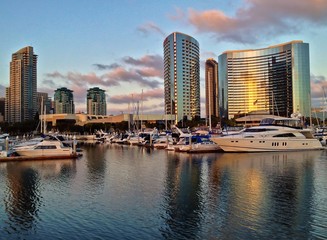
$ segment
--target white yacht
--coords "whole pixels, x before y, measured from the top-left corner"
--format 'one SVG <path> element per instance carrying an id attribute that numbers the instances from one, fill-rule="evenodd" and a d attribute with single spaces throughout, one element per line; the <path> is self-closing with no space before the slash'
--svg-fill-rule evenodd
<path id="1" fill-rule="evenodd" d="M 55 156 L 59 157 L 65 156 L 69 157 L 73 154 L 73 150 L 71 147 L 67 147 L 63 146 L 62 142 L 54 140 L 44 140 L 34 145 L 28 146 L 27 146 L 15 149 L 16 153 L 22 156 L 38 157 L 41 156 L 51 156 L 51 157 Z"/>
<path id="2" fill-rule="evenodd" d="M 180 146 L 175 148 L 175 151 L 178 152 L 199 153 L 202 153 L 217 152 L 222 149 L 216 144 L 216 143 L 210 140 L 210 135 L 195 135 L 191 137 L 191 144 L 181 145 Z"/>
<path id="3" fill-rule="evenodd" d="M 280 151 L 312 150 L 324 149 L 323 148 L 319 140 L 314 137 L 311 129 L 303 129 L 300 119 L 294 118 L 273 117 L 271 118 L 266 118 L 261 121 L 259 126 L 247 128 L 237 134 L 224 136 L 222 137 L 211 138 L 211 140 L 218 144 L 221 149 L 226 152 L 257 152 Z"/>
<path id="4" fill-rule="evenodd" d="M 169 144 L 173 145 L 173 139 L 171 135 L 172 134 L 164 134 L 166 135 L 161 134 L 158 138 L 153 141 L 153 147 L 159 149 L 166 149 Z"/>

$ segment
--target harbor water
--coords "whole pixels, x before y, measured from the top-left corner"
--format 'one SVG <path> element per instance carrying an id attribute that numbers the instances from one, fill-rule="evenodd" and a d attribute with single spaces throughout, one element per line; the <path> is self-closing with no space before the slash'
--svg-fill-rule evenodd
<path id="1" fill-rule="evenodd" d="M 124 145 L 106 144 L 82 144 L 83 156 L 78 159 L 12 162 L 0 163 L 0 239 L 193 239 L 327 239 L 327 150 L 269 153 L 217 153 L 197 154 L 179 153 Z"/>

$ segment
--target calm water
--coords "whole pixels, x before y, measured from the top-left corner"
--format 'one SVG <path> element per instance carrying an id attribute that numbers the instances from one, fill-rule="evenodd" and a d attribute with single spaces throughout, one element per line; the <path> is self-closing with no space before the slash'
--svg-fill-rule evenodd
<path id="1" fill-rule="evenodd" d="M 84 156 L 76 160 L 59 160 L 0 163 L 0 239 L 327 239 L 327 151 L 313 151 L 286 153 L 242 154 L 222 153 L 193 155 L 117 145 L 83 145 Z"/>

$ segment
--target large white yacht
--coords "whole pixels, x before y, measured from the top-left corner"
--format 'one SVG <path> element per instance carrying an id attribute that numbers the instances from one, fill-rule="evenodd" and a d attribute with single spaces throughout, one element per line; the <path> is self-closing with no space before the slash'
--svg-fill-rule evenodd
<path id="1" fill-rule="evenodd" d="M 311 129 L 302 129 L 301 119 L 295 118 L 271 117 L 273 118 L 266 118 L 261 121 L 259 126 L 247 128 L 237 134 L 213 138 L 210 139 L 218 144 L 224 152 L 256 152 L 279 151 L 311 150 L 323 149 L 323 148 L 319 140 L 314 137 Z"/>

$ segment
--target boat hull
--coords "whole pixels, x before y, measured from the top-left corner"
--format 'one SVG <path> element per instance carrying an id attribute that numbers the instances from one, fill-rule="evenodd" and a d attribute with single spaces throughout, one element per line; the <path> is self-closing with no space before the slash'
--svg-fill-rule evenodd
<path id="1" fill-rule="evenodd" d="M 42 149 L 38 150 L 32 149 L 34 150 L 28 149 L 23 149 L 15 151 L 21 156 L 35 157 L 46 156 L 62 156 L 60 157 L 66 156 L 68 157 L 72 155 L 73 154 L 72 149 L 63 149 L 57 150 L 59 149 L 54 150 Z"/>
<path id="2" fill-rule="evenodd" d="M 216 144 L 192 144 L 191 148 L 186 152 L 191 153 L 203 153 L 218 152 L 223 150 Z"/>
<path id="3" fill-rule="evenodd" d="M 221 149 L 225 152 L 265 152 L 284 151 L 288 151 L 311 150 L 319 150 L 323 148 L 320 142 L 316 139 L 286 139 L 266 138 L 262 138 L 258 139 L 254 138 L 246 138 L 224 137 L 218 138 L 212 138 L 211 140 L 218 144 Z"/>

